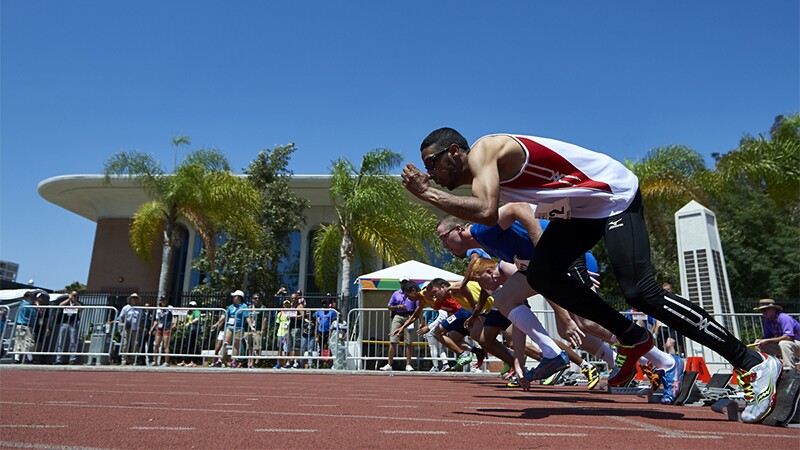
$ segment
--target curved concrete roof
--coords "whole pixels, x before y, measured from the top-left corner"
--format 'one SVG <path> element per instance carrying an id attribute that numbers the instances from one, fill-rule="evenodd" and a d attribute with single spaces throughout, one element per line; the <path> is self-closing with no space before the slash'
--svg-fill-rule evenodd
<path id="1" fill-rule="evenodd" d="M 39 182 L 38 192 L 45 200 L 90 220 L 96 223 L 99 219 L 116 218 L 131 218 L 139 206 L 149 200 L 147 193 L 128 176 L 114 176 L 109 183 L 105 182 L 104 174 L 78 174 L 52 177 Z M 310 207 L 331 207 L 329 188 L 330 175 L 292 175 L 289 182 L 290 187 L 298 196 L 308 199 Z M 463 186 L 452 192 L 457 195 L 471 195 L 470 186 Z M 412 201 L 422 202 L 414 196 L 407 194 Z M 432 210 L 436 209 L 428 205 Z"/>

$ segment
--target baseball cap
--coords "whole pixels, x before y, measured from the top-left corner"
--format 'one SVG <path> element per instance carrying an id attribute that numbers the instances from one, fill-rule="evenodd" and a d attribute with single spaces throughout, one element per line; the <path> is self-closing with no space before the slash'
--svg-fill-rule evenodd
<path id="1" fill-rule="evenodd" d="M 237 296 L 244 297 L 244 295 L 243 291 L 239 290 L 237 290 L 233 292 L 232 291 L 231 296 Z"/>

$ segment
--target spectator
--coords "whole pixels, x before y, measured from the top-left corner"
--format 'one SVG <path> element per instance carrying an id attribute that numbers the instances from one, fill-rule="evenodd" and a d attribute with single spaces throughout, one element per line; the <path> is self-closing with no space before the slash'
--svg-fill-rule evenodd
<path id="1" fill-rule="evenodd" d="M 426 309 L 423 314 L 424 320 L 430 331 L 424 335 L 428 343 L 431 357 L 433 360 L 430 372 L 443 372 L 448 370 L 449 366 L 447 354 L 442 344 L 437 338 L 435 332 L 436 332 L 437 324 L 441 323 L 446 319 L 447 313 L 443 310 Z"/>
<path id="2" fill-rule="evenodd" d="M 164 362 L 162 365 L 160 355 L 155 361 L 151 361 L 149 365 L 154 366 L 160 364 L 164 367 L 169 367 L 169 355 L 170 351 L 169 347 L 170 337 L 175 326 L 174 321 L 174 316 L 171 305 L 169 305 L 167 298 L 163 296 L 158 299 L 159 307 L 156 311 L 155 316 L 155 320 L 150 329 L 150 334 L 155 336 L 154 353 L 159 354 L 164 354 Z"/>
<path id="3" fill-rule="evenodd" d="M 122 309 L 119 316 L 119 320 L 121 331 L 121 345 L 120 349 L 121 359 L 121 365 L 127 365 L 130 359 L 126 353 L 139 353 L 139 328 L 142 317 L 142 310 L 138 308 L 140 301 L 139 297 L 137 293 L 132 293 L 128 298 L 128 302 Z M 137 365 L 138 355 L 135 355 L 133 359 L 133 365 Z"/>
<path id="4" fill-rule="evenodd" d="M 190 309 L 187 311 L 186 320 L 184 324 L 184 338 L 186 342 L 186 355 L 183 360 L 177 365 L 181 366 L 194 367 L 197 365 L 195 362 L 197 351 L 197 343 L 199 336 L 201 314 L 197 307 L 197 303 L 194 301 L 190 301 L 189 304 Z"/>
<path id="5" fill-rule="evenodd" d="M 8 317 L 7 316 L 7 309 L 3 308 L 4 309 L 0 309 L 0 340 L 4 340 L 5 332 L 7 324 Z M 0 358 L 5 357 L 5 350 L 3 345 L 0 345 Z"/>
<path id="6" fill-rule="evenodd" d="M 311 313 L 303 311 L 305 309 L 303 305 L 298 305 L 300 318 L 301 318 L 301 331 L 300 356 L 299 365 L 297 361 L 293 367 L 295 368 L 310 368 L 312 365 L 312 360 L 308 358 L 304 360 L 303 357 L 313 356 L 315 340 L 315 328 Z"/>
<path id="7" fill-rule="evenodd" d="M 243 336 L 244 324 L 249 318 L 250 314 L 244 303 L 244 294 L 241 290 L 237 290 L 231 293 L 233 302 L 228 308 L 225 316 L 221 316 L 219 321 L 211 329 L 219 328 L 225 323 L 225 332 L 224 343 L 220 357 L 213 365 L 217 367 L 225 366 L 225 361 L 227 358 L 227 352 L 224 346 L 230 346 L 232 354 L 231 368 L 236 368 L 240 366 L 238 359 L 239 353 L 239 348 Z"/>
<path id="8" fill-rule="evenodd" d="M 409 317 L 413 314 L 417 307 L 417 302 L 408 298 L 408 294 L 412 287 L 419 288 L 416 283 L 407 279 L 400 280 L 401 289 L 394 292 L 391 297 L 387 307 L 391 314 L 391 331 L 393 332 L 402 327 Z M 414 370 L 411 364 L 411 359 L 413 352 L 412 326 L 404 329 L 404 342 L 406 362 L 405 370 L 410 372 Z M 388 363 L 379 369 L 383 371 L 391 371 L 393 368 L 393 360 L 397 353 L 400 335 L 392 333 L 390 336 L 390 346 L 388 356 Z"/>
<path id="9" fill-rule="evenodd" d="M 302 290 L 298 289 L 295 293 L 295 297 L 297 302 L 297 305 L 303 305 L 303 307 L 307 307 L 307 303 L 305 297 L 304 299 Z"/>
<path id="10" fill-rule="evenodd" d="M 288 354 L 290 361 L 286 362 L 292 362 L 292 365 L 286 368 L 299 368 L 299 360 L 295 358 L 298 354 L 301 346 L 302 316 L 297 309 L 301 308 L 298 297 L 295 292 L 291 306 L 294 310 L 287 311 L 287 316 L 289 320 L 289 325 L 287 337 L 288 343 Z"/>
<path id="11" fill-rule="evenodd" d="M 282 301 L 287 299 L 289 295 L 288 290 L 286 285 L 281 285 L 281 287 L 276 291 L 275 296 L 278 300 L 282 302 Z"/>
<path id="12" fill-rule="evenodd" d="M 266 329 L 267 320 L 267 316 L 262 307 L 259 293 L 254 293 L 251 299 L 252 303 L 249 314 L 251 314 L 247 322 L 248 330 L 245 334 L 245 343 L 247 347 L 248 363 L 248 368 L 252 368 L 256 362 L 254 358 L 258 358 L 260 356 L 262 344 L 262 337 Z"/>
<path id="13" fill-rule="evenodd" d="M 52 351 L 52 338 L 51 334 L 53 310 L 48 308 L 37 308 L 36 320 L 34 324 L 34 330 L 35 352 L 39 353 Z M 43 291 L 36 291 L 34 303 L 38 306 L 49 306 L 50 295 Z M 41 354 L 32 355 L 33 361 L 39 364 L 43 364 L 48 363 L 48 355 Z"/>
<path id="14" fill-rule="evenodd" d="M 276 364 L 273 368 L 278 369 L 282 368 L 280 357 L 288 355 L 289 350 L 287 337 L 289 325 L 288 311 L 284 311 L 291 306 L 291 302 L 288 298 L 283 301 L 283 306 L 284 310 L 279 311 L 276 318 L 276 340 L 278 344 L 278 355 L 279 357 Z M 284 360 L 284 366 L 288 366 L 288 360 Z"/>
<path id="15" fill-rule="evenodd" d="M 782 359 L 784 371 L 796 370 L 795 361 L 800 355 L 800 344 L 797 340 L 800 335 L 800 323 L 789 315 L 782 312 L 783 308 L 772 299 L 760 299 L 758 307 L 753 310 L 762 312 L 763 338 L 756 340 L 755 344 L 759 351 L 771 354 Z"/>
<path id="16" fill-rule="evenodd" d="M 58 304 L 62 307 L 62 317 L 57 340 L 57 346 L 56 350 L 58 354 L 55 360 L 55 364 L 63 364 L 62 355 L 67 339 L 69 339 L 69 365 L 77 364 L 78 334 L 80 323 L 80 310 L 73 307 L 78 306 L 82 306 L 78 299 L 79 295 L 77 291 L 72 291 L 67 299 Z"/>
<path id="17" fill-rule="evenodd" d="M 33 350 L 35 344 L 33 331 L 37 318 L 37 313 L 35 307 L 35 301 L 33 292 L 27 291 L 24 295 L 19 307 L 16 317 L 14 333 L 14 344 L 13 351 L 19 354 L 15 354 L 14 359 L 15 363 L 24 363 L 31 360 L 27 353 Z"/>
<path id="18" fill-rule="evenodd" d="M 319 310 L 314 313 L 315 320 L 317 324 L 317 332 L 318 346 L 321 352 L 328 349 L 329 345 L 329 339 L 331 327 L 331 322 L 337 317 L 337 312 L 330 307 L 333 300 L 330 301 L 323 304 L 324 310 Z"/>
<path id="19" fill-rule="evenodd" d="M 145 365 L 151 365 L 150 353 L 154 353 L 154 336 L 150 331 L 152 328 L 154 321 L 154 311 L 149 303 L 146 301 L 141 309 L 140 325 L 139 329 L 140 337 L 140 347 L 142 348 L 141 352 L 145 353 Z"/>

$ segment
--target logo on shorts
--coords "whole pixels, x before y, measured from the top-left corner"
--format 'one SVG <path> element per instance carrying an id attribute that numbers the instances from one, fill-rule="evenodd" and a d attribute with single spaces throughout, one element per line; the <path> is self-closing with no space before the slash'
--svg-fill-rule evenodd
<path id="1" fill-rule="evenodd" d="M 611 230 L 617 228 L 622 227 L 625 225 L 622 222 L 623 219 L 619 219 L 615 221 L 609 221 L 609 226 L 608 230 Z"/>

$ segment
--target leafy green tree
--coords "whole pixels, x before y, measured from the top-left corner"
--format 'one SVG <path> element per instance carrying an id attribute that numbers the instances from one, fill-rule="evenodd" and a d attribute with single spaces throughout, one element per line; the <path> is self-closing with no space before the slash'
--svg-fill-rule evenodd
<path id="1" fill-rule="evenodd" d="M 245 171 L 252 186 L 258 191 L 260 199 L 257 215 L 259 241 L 255 246 L 237 234 L 228 234 L 218 249 L 216 271 L 210 271 L 205 252 L 193 262 L 194 267 L 204 272 L 214 280 L 211 284 L 198 286 L 194 291 L 201 292 L 223 289 L 244 289 L 250 292 L 258 291 L 268 293 L 275 292 L 279 284 L 278 264 L 288 256 L 290 233 L 302 227 L 306 220 L 305 212 L 308 208 L 308 200 L 297 196 L 288 185 L 293 173 L 288 168 L 291 155 L 298 149 L 292 143 L 261 151 Z"/>
<path id="2" fill-rule="evenodd" d="M 778 116 L 767 135 L 747 136 L 741 139 L 739 147 L 725 154 L 713 154 L 717 161 L 717 169 L 723 186 L 714 208 L 717 212 L 733 298 L 754 298 L 769 296 L 780 299 L 800 297 L 800 115 Z"/>
<path id="3" fill-rule="evenodd" d="M 800 113 L 789 117 L 778 116 L 772 126 L 768 137 L 762 134 L 756 137 L 748 136 L 743 137 L 738 148 L 724 155 L 715 154 L 717 161 L 717 170 L 724 181 L 728 183 L 746 183 L 755 189 L 763 191 L 782 209 L 796 211 L 800 202 Z"/>
<path id="4" fill-rule="evenodd" d="M 134 216 L 130 231 L 130 240 L 132 248 L 137 255 L 146 261 L 150 261 L 153 248 L 160 240 L 163 246 L 158 290 L 159 296 L 166 295 L 174 249 L 181 242 L 180 222 L 187 223 L 195 229 L 205 245 L 212 272 L 217 235 L 223 231 L 233 231 L 254 241 L 258 240 L 254 212 L 258 206 L 259 194 L 246 180 L 232 173 L 228 160 L 220 152 L 200 149 L 189 153 L 175 169 L 174 174 L 167 174 L 160 165 L 151 155 L 135 151 L 120 152 L 109 158 L 104 167 L 105 182 L 111 184 L 116 177 L 127 177 L 145 189 L 151 199 L 139 207 Z"/>
<path id="5" fill-rule="evenodd" d="M 65 292 L 77 291 L 80 293 L 85 291 L 86 290 L 86 286 L 85 284 L 78 281 L 75 281 L 64 287 Z"/>
<path id="6" fill-rule="evenodd" d="M 673 145 L 653 149 L 643 158 L 637 161 L 625 161 L 626 166 L 637 175 L 645 209 L 645 214 L 651 245 L 653 266 L 657 280 L 675 283 L 680 279 L 674 213 L 692 199 L 708 206 L 710 200 L 708 194 L 713 192 L 716 186 L 714 174 L 706 168 L 703 157 L 697 152 L 684 146 Z"/>
<path id="7" fill-rule="evenodd" d="M 317 286 L 326 291 L 337 283 L 329 268 L 340 267 L 338 284 L 342 311 L 349 310 L 350 282 L 356 261 L 364 272 L 373 271 L 380 262 L 393 265 L 410 258 L 417 258 L 428 262 L 426 247 L 439 245 L 435 234 L 436 216 L 421 204 L 410 200 L 398 176 L 388 174 L 390 170 L 401 165 L 402 155 L 387 149 L 376 149 L 364 155 L 359 169 L 344 158 L 333 161 L 330 194 L 337 215 L 335 223 L 321 226 L 315 236 L 313 253 Z"/>

